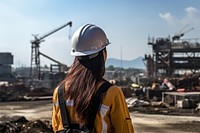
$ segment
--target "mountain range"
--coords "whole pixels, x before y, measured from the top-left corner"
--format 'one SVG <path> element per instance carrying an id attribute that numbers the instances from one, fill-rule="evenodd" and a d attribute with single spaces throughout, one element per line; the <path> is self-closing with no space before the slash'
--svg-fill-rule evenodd
<path id="1" fill-rule="evenodd" d="M 108 58 L 106 62 L 106 67 L 111 66 L 111 65 L 115 67 L 122 67 L 126 69 L 129 68 L 135 68 L 142 69 L 146 69 L 146 67 L 143 61 L 143 57 L 138 57 L 132 60 L 123 60 L 112 58 Z"/>

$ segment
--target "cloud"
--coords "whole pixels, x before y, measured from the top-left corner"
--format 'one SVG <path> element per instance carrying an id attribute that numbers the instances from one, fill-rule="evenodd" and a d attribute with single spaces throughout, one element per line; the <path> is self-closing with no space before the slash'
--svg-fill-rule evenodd
<path id="1" fill-rule="evenodd" d="M 200 10 L 197 9 L 193 7 L 189 7 L 185 9 L 186 13 L 186 14 L 182 19 L 182 20 L 179 21 L 183 24 L 186 24 L 199 25 L 200 17 Z"/>
<path id="2" fill-rule="evenodd" d="M 189 24 L 195 26 L 199 26 L 200 16 L 200 10 L 194 7 L 187 7 L 185 10 L 185 15 L 181 18 L 179 18 L 175 16 L 168 12 L 166 13 L 159 13 L 159 15 L 161 18 L 162 19 L 168 23 L 168 24 L 173 25 L 187 25 Z"/>
<path id="3" fill-rule="evenodd" d="M 159 15 L 162 19 L 166 21 L 170 24 L 173 25 L 175 22 L 176 24 L 176 20 L 177 21 L 175 17 L 170 14 L 172 13 L 167 12 L 169 13 L 162 13 L 164 14 L 160 13 Z"/>
<path id="4" fill-rule="evenodd" d="M 197 9 L 193 7 L 189 7 L 185 9 L 186 12 L 191 15 L 195 15 L 200 13 L 200 11 Z"/>

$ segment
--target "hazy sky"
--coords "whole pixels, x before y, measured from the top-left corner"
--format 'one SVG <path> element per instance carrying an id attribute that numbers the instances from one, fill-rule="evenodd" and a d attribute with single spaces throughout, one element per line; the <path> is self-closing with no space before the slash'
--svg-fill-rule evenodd
<path id="1" fill-rule="evenodd" d="M 0 0 L 0 52 L 11 52 L 14 56 L 14 66 L 30 66 L 31 56 L 31 44 L 30 42 L 33 38 L 32 34 L 38 34 L 41 36 L 58 27 L 72 20 L 73 25 L 69 33 L 69 26 L 45 38 L 45 42 L 40 43 L 40 51 L 49 56 L 70 66 L 74 58 L 69 55 L 71 45 L 68 36 L 74 32 L 78 27 L 86 23 L 91 23 L 101 27 L 106 32 L 107 36 L 111 43 L 108 47 L 108 58 L 121 58 L 121 50 L 122 52 L 122 59 L 127 60 L 131 60 L 136 58 L 145 54 L 150 54 L 152 50 L 150 46 L 147 45 L 147 36 L 162 37 L 172 36 L 188 25 L 188 29 L 193 27 L 195 29 L 185 34 L 184 38 L 200 38 L 200 0 L 121 0 Z M 41 57 L 41 61 L 42 65 L 52 63 L 48 59 Z"/>

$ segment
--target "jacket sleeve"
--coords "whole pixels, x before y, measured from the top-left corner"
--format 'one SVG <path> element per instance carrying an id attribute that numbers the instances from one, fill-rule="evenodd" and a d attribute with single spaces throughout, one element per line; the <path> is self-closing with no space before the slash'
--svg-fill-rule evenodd
<path id="1" fill-rule="evenodd" d="M 111 110 L 110 114 L 111 118 L 111 122 L 113 127 L 113 131 L 116 133 L 134 133 L 132 122 L 130 116 L 127 105 L 125 99 L 124 95 L 121 89 L 117 87 L 117 91 L 118 90 L 112 102 Z"/>
<path id="2" fill-rule="evenodd" d="M 55 89 L 53 96 L 53 100 L 52 98 L 53 104 L 52 119 L 52 127 L 54 132 L 59 131 L 57 130 L 61 130 L 59 129 L 63 127 L 60 127 L 61 123 L 60 124 L 61 120 L 60 122 L 61 119 L 59 117 L 61 116 L 57 114 L 59 114 L 59 110 L 57 98 L 58 98 L 57 93 L 58 89 Z"/>

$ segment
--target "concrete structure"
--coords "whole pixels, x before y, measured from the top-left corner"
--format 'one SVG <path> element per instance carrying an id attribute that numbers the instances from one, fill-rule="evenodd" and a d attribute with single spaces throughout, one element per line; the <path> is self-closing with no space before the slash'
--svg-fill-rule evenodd
<path id="1" fill-rule="evenodd" d="M 0 74 L 11 74 L 11 66 L 13 63 L 13 55 L 10 53 L 7 52 L 3 53 L 4 52 L 0 53 Z"/>
<path id="2" fill-rule="evenodd" d="M 8 65 L 12 65 L 13 63 L 13 55 L 10 53 L 6 52 L 4 53 L 0 53 L 0 64 Z"/>
<path id="3" fill-rule="evenodd" d="M 11 74 L 11 66 L 7 65 L 1 65 L 0 63 L 0 74 Z"/>
<path id="4" fill-rule="evenodd" d="M 167 102 L 164 100 L 166 100 L 165 98 L 167 95 L 170 96 L 172 101 L 173 101 L 175 107 L 181 108 L 185 108 L 182 106 L 186 106 L 184 105 L 183 104 L 184 100 L 191 100 L 198 103 L 200 102 L 200 92 L 162 92 L 162 102 Z M 188 102 L 187 107 L 188 107 L 190 106 Z"/>

